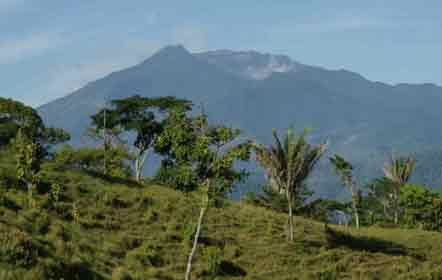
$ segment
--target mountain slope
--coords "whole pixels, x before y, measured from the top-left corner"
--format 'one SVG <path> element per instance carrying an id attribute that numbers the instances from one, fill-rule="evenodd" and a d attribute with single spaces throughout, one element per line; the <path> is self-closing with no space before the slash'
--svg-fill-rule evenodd
<path id="1" fill-rule="evenodd" d="M 170 46 L 163 49 L 144 62 L 128 69 L 113 73 L 101 79 L 91 83 L 69 95 L 43 106 L 38 109 L 44 120 L 51 125 L 64 128 L 74 135 L 74 143 L 78 144 L 79 136 L 89 124 L 89 117 L 103 107 L 105 103 L 111 100 L 137 94 L 144 96 L 164 96 L 168 95 L 187 98 L 198 104 L 202 102 L 216 103 L 217 99 L 234 94 L 242 90 L 245 84 L 241 79 L 212 67 L 205 62 L 193 56 L 181 46 Z"/>
<path id="2" fill-rule="evenodd" d="M 173 95 L 190 99 L 197 105 L 203 104 L 212 121 L 224 123 L 242 128 L 245 134 L 262 142 L 271 142 L 271 128 L 284 129 L 291 125 L 301 130 L 305 126 L 313 128 L 311 138 L 315 141 L 329 140 L 331 151 L 341 153 L 358 167 L 359 177 L 366 181 L 371 177 L 379 175 L 386 155 L 394 151 L 405 153 L 418 153 L 423 150 L 440 150 L 439 145 L 442 139 L 442 131 L 439 127 L 442 116 L 442 88 L 431 84 L 414 85 L 408 84 L 391 85 L 370 81 L 356 73 L 344 70 L 330 70 L 298 63 L 285 56 L 262 54 L 253 51 L 237 52 L 226 50 L 192 54 L 180 46 L 171 46 L 163 49 L 139 65 L 114 73 L 83 88 L 63 98 L 42 106 L 39 111 L 49 125 L 61 127 L 72 133 L 74 144 L 80 144 L 80 138 L 89 122 L 89 116 L 98 110 L 106 101 L 138 94 L 145 96 Z M 318 195 L 337 196 L 341 190 L 329 167 L 324 163 L 324 170 L 319 179 Z"/>
<path id="3" fill-rule="evenodd" d="M 34 193 L 35 208 L 29 208 L 27 204 L 28 195 L 26 190 L 0 182 L 0 187 L 3 191 L 0 209 L 0 279 L 64 279 L 68 280 L 127 279 L 139 280 L 150 279 L 183 279 L 187 254 L 190 248 L 189 232 L 197 217 L 200 199 L 198 193 L 185 195 L 166 187 L 151 185 L 140 185 L 130 181 L 94 176 L 70 170 L 59 172 L 44 168 L 43 182 L 58 182 L 62 188 L 57 206 L 51 205 L 47 194 Z M 295 243 L 288 243 L 286 236 L 287 215 L 241 203 L 226 201 L 222 208 L 211 208 L 203 228 L 201 241 L 194 264 L 194 279 L 206 279 L 211 263 L 219 263 L 218 279 L 383 279 L 440 279 L 442 275 L 442 234 L 413 230 L 369 228 L 355 229 L 335 226 L 327 230 L 322 223 L 295 217 Z M 11 156 L 0 151 L 0 170 L 7 167 Z"/>

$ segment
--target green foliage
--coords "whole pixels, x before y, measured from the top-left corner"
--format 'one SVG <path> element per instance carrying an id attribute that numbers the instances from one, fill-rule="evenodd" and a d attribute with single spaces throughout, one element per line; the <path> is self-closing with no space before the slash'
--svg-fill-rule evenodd
<path id="1" fill-rule="evenodd" d="M 210 195 L 214 197 L 222 195 L 231 190 L 231 188 L 236 181 L 241 181 L 248 174 L 242 170 L 238 171 L 234 168 L 235 161 L 239 160 L 243 161 L 248 160 L 250 153 L 250 146 L 248 142 L 234 144 L 240 134 L 239 130 L 221 126 L 213 126 L 209 125 L 206 116 L 188 117 L 185 110 L 174 110 L 164 122 L 164 128 L 162 133 L 158 137 L 155 146 L 156 151 L 165 157 L 162 163 L 162 167 L 157 174 L 156 178 L 165 183 L 173 183 L 178 188 L 185 191 L 193 190 L 202 185 L 208 180 L 212 181 L 216 187 L 210 189 Z"/>
<path id="2" fill-rule="evenodd" d="M 346 213 L 351 211 L 347 210 L 352 208 L 348 203 L 344 203 L 337 201 L 329 199 L 322 199 L 320 198 L 315 200 L 311 201 L 298 209 L 296 214 L 303 217 L 323 222 L 328 222 L 331 212 L 338 210 Z"/>
<path id="3" fill-rule="evenodd" d="M 294 203 L 301 201 L 300 196 L 303 190 L 305 182 L 321 157 L 325 152 L 326 148 L 326 144 L 322 144 L 315 146 L 307 142 L 306 137 L 308 130 L 306 130 L 297 138 L 292 129 L 288 129 L 283 142 L 278 137 L 276 130 L 272 131 L 275 141 L 274 145 L 269 147 L 255 143 L 254 146 L 256 153 L 256 158 L 258 162 L 264 169 L 269 180 L 269 184 L 276 190 L 284 193 L 287 199 L 289 220 L 289 237 L 292 242 L 294 238 L 293 225 L 293 219 Z"/>
<path id="4" fill-rule="evenodd" d="M 125 267 L 117 267 L 112 273 L 112 275 L 111 280 L 130 280 L 134 279 L 132 277 Z"/>
<path id="5" fill-rule="evenodd" d="M 72 218 L 74 222 L 74 223 L 79 224 L 80 222 L 80 214 L 77 204 L 74 202 L 72 205 L 72 211 L 71 209 L 72 213 Z"/>
<path id="6" fill-rule="evenodd" d="M 20 128 L 13 142 L 14 149 L 16 154 L 16 170 L 18 179 L 26 184 L 28 192 L 28 204 L 30 207 L 34 207 L 33 193 L 36 189 L 38 185 L 40 180 L 39 171 L 40 171 L 41 159 L 39 155 L 40 147 L 37 143 L 33 142 L 32 138 L 25 132 L 25 128 Z"/>
<path id="7" fill-rule="evenodd" d="M 23 104 L 23 103 L 10 99 L 0 98 L 0 146 L 8 144 L 16 135 L 21 127 L 25 125 L 29 128 L 28 133 L 35 136 L 43 134 L 44 127 L 43 122 L 34 109 Z"/>
<path id="8" fill-rule="evenodd" d="M 424 186 L 413 184 L 404 184 L 400 189 L 400 194 L 397 208 L 393 208 L 394 203 L 392 193 L 394 183 L 390 180 L 385 178 L 381 178 L 373 181 L 368 187 L 368 194 L 363 198 L 362 202 L 365 218 L 365 224 L 369 225 L 376 224 L 386 226 L 393 221 L 393 212 L 397 209 L 399 214 L 399 222 L 403 227 L 441 231 L 442 227 L 441 213 L 440 195 Z"/>
<path id="9" fill-rule="evenodd" d="M 106 156 L 106 160 L 108 170 L 107 174 L 111 176 L 126 178 L 130 176 L 131 172 L 130 167 L 126 165 L 126 161 L 131 159 L 131 157 L 124 148 L 123 146 L 112 146 L 105 152 L 103 149 L 86 147 L 77 149 L 67 145 L 65 145 L 58 149 L 54 155 L 53 168 L 61 171 L 63 170 L 72 169 L 88 171 L 104 174 L 104 160 Z"/>
<path id="10" fill-rule="evenodd" d="M 336 154 L 330 158 L 330 162 L 331 162 L 334 168 L 336 173 L 340 174 L 343 184 L 348 187 L 351 193 L 352 201 L 352 211 L 356 222 L 356 226 L 359 228 L 360 221 L 359 216 L 360 209 L 362 196 L 361 191 L 356 185 L 353 178 L 353 166 L 342 157 Z"/>
<path id="11" fill-rule="evenodd" d="M 442 231 L 442 198 L 423 186 L 406 184 L 414 167 L 413 161 L 394 162 L 386 167 L 386 177 L 373 183 L 364 197 L 358 196 L 358 203 L 365 225 L 391 219 L 395 210 L 400 210 L 400 223 L 411 230 L 366 227 L 355 233 L 351 228 L 329 227 L 324 231 L 322 223 L 298 217 L 293 217 L 302 235 L 289 245 L 285 243 L 286 236 L 281 233 L 288 218 L 279 212 L 286 211 L 291 201 L 295 214 L 324 222 L 330 210 L 347 210 L 350 205 L 322 199 L 307 202 L 310 193 L 304 181 L 325 149 L 324 145 L 314 146 L 306 142 L 304 135 L 296 137 L 289 131 L 282 142 L 274 132 L 275 146 L 267 147 L 255 144 L 258 159 L 271 179 L 263 193 L 247 196 L 252 204 L 226 203 L 225 196 L 235 183 L 245 178 L 247 173 L 234 167 L 236 162 L 249 159 L 251 143 L 239 140 L 240 131 L 229 127 L 209 125 L 207 116 L 190 116 L 188 106 L 173 98 L 148 99 L 136 97 L 114 103 L 114 108 L 107 111 L 110 128 L 100 124 L 101 116 L 97 116 L 97 128 L 113 130 L 108 134 L 124 131 L 140 133 L 133 145 L 141 151 L 147 145 L 165 157 L 157 177 L 162 182 L 184 191 L 199 190 L 185 194 L 143 182 L 136 185 L 126 185 L 129 172 L 126 161 L 131 159 L 124 147 L 108 143 L 104 149 L 62 147 L 51 157 L 46 157 L 47 147 L 68 138 L 62 130 L 45 128 L 34 111 L 19 103 L 0 98 L 0 146 L 10 142 L 12 150 L 0 150 L 0 279 L 181 279 L 185 264 L 185 257 L 198 227 L 204 231 L 199 243 L 203 250 L 194 260 L 196 275 L 213 279 L 293 279 L 344 279 L 348 278 L 399 279 L 435 279 L 441 276 L 441 235 L 416 229 Z M 352 166 L 342 158 L 334 157 L 334 162 L 347 182 L 352 182 Z M 191 223 L 196 216 L 195 205 L 202 206 L 201 222 Z M 391 199 L 396 189 L 400 189 L 397 206 Z M 28 194 L 18 187 L 19 183 L 28 185 Z M 107 173 L 119 180 L 113 180 L 97 174 Z M 36 124 L 38 129 L 30 128 L 29 124 Z M 287 194 L 294 196 L 287 201 Z"/>
<path id="12" fill-rule="evenodd" d="M 274 146 L 267 147 L 263 145 L 255 144 L 256 156 L 259 163 L 264 169 L 271 180 L 271 186 L 278 190 L 282 190 L 287 193 L 293 194 L 292 198 L 296 197 L 297 191 L 308 176 L 324 152 L 326 148 L 325 144 L 314 146 L 308 143 L 306 139 L 308 131 L 306 130 L 297 138 L 292 129 L 289 129 L 285 137 L 283 143 L 279 138 L 276 131 L 273 131 L 275 142 Z"/>
<path id="13" fill-rule="evenodd" d="M 194 221 L 196 205 L 200 203 L 200 193 L 193 192 L 186 195 L 168 188 L 152 185 L 141 188 L 105 180 L 80 171 L 66 169 L 62 171 L 52 170 L 45 171 L 45 180 L 52 183 L 59 183 L 63 190 L 59 205 L 70 215 L 64 215 L 50 208 L 42 208 L 31 210 L 24 208 L 10 208 L 0 205 L 0 232 L 8 233 L 8 242 L 0 243 L 0 251 L 8 249 L 6 255 L 10 256 L 0 260 L 0 278 L 8 272 L 6 279 L 109 279 L 128 273 L 133 279 L 182 279 L 188 251 L 180 237 L 189 221 Z M 298 279 L 315 279 L 337 275 L 338 279 L 355 277 L 359 279 L 361 275 L 377 275 L 379 279 L 427 279 L 431 274 L 436 275 L 440 270 L 442 238 L 440 234 L 416 230 L 386 229 L 375 227 L 362 228 L 357 233 L 351 228 L 332 227 L 336 231 L 345 231 L 347 238 L 341 238 L 331 246 L 322 224 L 295 216 L 295 222 L 301 234 L 297 235 L 294 243 L 286 244 L 286 235 L 282 233 L 288 216 L 268 209 L 232 202 L 221 208 L 212 208 L 208 213 L 200 245 L 202 249 L 195 258 L 195 279 L 204 279 L 209 267 L 209 260 L 206 248 L 216 247 L 224 249 L 220 255 L 214 253 L 213 264 L 220 264 L 217 279 L 293 279 L 294 274 Z M 12 187 L 5 195 L 7 199 L 22 207 L 27 194 Z M 78 224 L 74 223 L 71 214 L 73 201 L 82 215 Z M 47 197 L 49 193 L 35 193 L 35 200 L 40 203 Z M 23 245 L 15 238 L 16 229 L 25 235 Z M 118 229 L 105 226 L 104 218 L 119 225 Z M 189 225 L 189 237 L 195 232 Z M 4 162 L 9 157 L 1 157 L 0 165 Z M 124 207 L 114 207 L 124 201 Z M 108 197 L 104 203 L 98 198 Z M 26 261 L 17 265 L 17 259 Z M 146 222 L 145 213 L 150 216 Z"/>
<path id="14" fill-rule="evenodd" d="M 179 165 L 170 160 L 165 159 L 161 163 L 160 167 L 157 171 L 154 178 L 155 181 L 164 185 L 171 186 L 177 190 L 186 191 L 195 191 L 198 187 L 198 177 L 196 173 L 190 164 L 181 164 Z"/>
<path id="15" fill-rule="evenodd" d="M 41 152 L 46 152 L 51 144 L 52 145 L 64 142 L 70 139 L 70 135 L 61 129 L 51 128 L 47 128 L 38 114 L 35 109 L 25 105 L 23 103 L 10 99 L 0 98 L 0 147 L 9 144 L 12 139 L 16 138 L 17 134 L 21 128 L 25 128 L 27 137 L 33 140 L 32 141 L 41 146 Z"/>
<path id="16" fill-rule="evenodd" d="M 0 262 L 4 262 L 8 263 L 12 265 L 23 267 L 29 267 L 36 264 L 40 249 L 31 236 L 24 232 L 19 230 L 16 230 L 11 232 L 5 231 L 0 231 Z"/>
<path id="17" fill-rule="evenodd" d="M 424 225 L 424 229 L 429 230 L 442 232 L 442 198 L 438 197 L 437 198 L 433 198 L 431 206 L 426 216 L 426 220 Z"/>
<path id="18" fill-rule="evenodd" d="M 384 167 L 384 173 L 386 178 L 391 181 L 391 184 L 388 184 L 391 188 L 389 192 L 390 194 L 390 205 L 393 210 L 393 219 L 395 224 L 398 224 L 400 217 L 400 195 L 401 189 L 409 180 L 413 172 L 415 165 L 416 161 L 410 157 L 406 158 L 402 157 L 392 157 L 390 162 L 386 163 Z"/>
<path id="19" fill-rule="evenodd" d="M 49 200 L 53 208 L 57 207 L 58 204 L 61 198 L 62 192 L 63 191 L 61 185 L 57 183 L 53 183 L 51 186 L 51 188 L 49 194 Z"/>
<path id="20" fill-rule="evenodd" d="M 280 192 L 269 186 L 262 186 L 262 193 L 258 193 L 252 192 L 246 194 L 245 199 L 246 202 L 257 206 L 265 207 L 272 210 L 280 212 L 284 212 L 284 213 L 288 211 L 288 205 L 286 196 Z"/>
<path id="21" fill-rule="evenodd" d="M 222 261 L 223 261 L 223 250 L 216 246 L 211 246 L 204 249 L 203 254 L 207 267 L 206 274 L 208 277 L 208 279 L 216 279 L 216 277 L 220 274 Z"/>
<path id="22" fill-rule="evenodd" d="M 429 190 L 422 186 L 416 185 L 408 184 L 401 187 L 400 200 L 400 206 L 402 210 L 402 224 L 411 227 L 418 227 L 423 228 L 425 222 L 431 222 L 427 220 L 428 213 L 430 213 L 433 206 L 433 201 L 437 196 Z"/>
<path id="23" fill-rule="evenodd" d="M 183 235 L 183 242 L 186 247 L 190 246 L 192 241 L 193 241 L 193 237 L 195 233 L 196 229 L 196 227 L 194 223 L 188 222 L 190 223 L 185 224 L 182 235 Z"/>
<path id="24" fill-rule="evenodd" d="M 178 99 L 174 97 L 169 97 L 147 98 L 136 95 L 131 97 L 112 101 L 112 109 L 103 109 L 99 112 L 91 117 L 93 127 L 91 132 L 95 135 L 109 136 L 121 143 L 120 134 L 123 132 L 135 133 L 135 138 L 133 142 L 133 147 L 135 148 L 134 157 L 134 167 L 137 181 L 141 179 L 141 174 L 147 155 L 148 150 L 153 146 L 156 138 L 161 132 L 163 128 L 163 124 L 160 118 L 162 115 L 166 114 L 171 110 L 178 108 L 185 110 L 190 110 L 191 106 L 190 102 L 186 100 Z M 105 146 L 110 144 L 105 143 Z"/>

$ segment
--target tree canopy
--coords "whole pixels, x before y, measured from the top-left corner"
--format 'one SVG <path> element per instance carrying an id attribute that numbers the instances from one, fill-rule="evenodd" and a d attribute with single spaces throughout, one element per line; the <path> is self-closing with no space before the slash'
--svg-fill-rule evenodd
<path id="1" fill-rule="evenodd" d="M 121 142 L 120 136 L 122 132 L 129 132 L 135 135 L 132 145 L 134 149 L 134 167 L 137 181 L 141 179 L 141 175 L 147 155 L 148 150 L 152 147 L 156 138 L 162 131 L 164 115 L 170 111 L 179 108 L 186 110 L 190 110 L 192 105 L 190 101 L 173 97 L 160 97 L 150 98 L 136 95 L 131 97 L 122 99 L 116 99 L 111 102 L 111 108 L 104 108 L 91 117 L 94 135 L 106 135 Z"/>
<path id="2" fill-rule="evenodd" d="M 70 138 L 69 134 L 63 130 L 58 128 L 47 128 L 35 109 L 15 100 L 3 98 L 0 97 L 0 147 L 9 144 L 12 139 L 16 136 L 20 128 L 26 128 L 23 132 L 28 137 L 44 148 L 48 148 L 46 146 L 68 141 Z"/>

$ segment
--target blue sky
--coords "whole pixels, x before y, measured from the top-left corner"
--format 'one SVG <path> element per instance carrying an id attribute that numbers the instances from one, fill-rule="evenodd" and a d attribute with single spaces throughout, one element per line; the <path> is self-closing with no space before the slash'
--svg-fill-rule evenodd
<path id="1" fill-rule="evenodd" d="M 65 95 L 89 82 L 115 71 L 140 62 L 165 45 L 181 43 L 191 51 L 200 51 L 216 49 L 255 50 L 264 52 L 285 54 L 302 63 L 337 69 L 343 68 L 357 72 L 372 80 L 394 83 L 405 82 L 417 83 L 430 82 L 442 85 L 442 15 L 442 0 L 417 1 L 413 0 L 335 0 L 240 0 L 210 1 L 206 0 L 170 1 L 132 0 L 128 1 L 112 0 L 0 0 L 0 96 L 12 97 L 31 105 L 36 106 Z"/>

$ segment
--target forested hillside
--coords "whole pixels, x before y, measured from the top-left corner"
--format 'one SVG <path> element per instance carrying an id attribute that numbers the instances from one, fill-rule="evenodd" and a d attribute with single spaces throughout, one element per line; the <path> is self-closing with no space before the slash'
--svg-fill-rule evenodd
<path id="1" fill-rule="evenodd" d="M 76 148 L 65 144 L 70 137 L 66 131 L 48 126 L 34 109 L 14 100 L 0 98 L 0 278 L 10 279 L 254 279 L 438 279 L 442 277 L 440 265 L 442 248 L 442 195 L 422 185 L 409 183 L 417 165 L 413 156 L 393 155 L 384 164 L 383 175 L 366 186 L 354 175 L 355 165 L 332 150 L 333 156 L 327 157 L 328 142 L 310 143 L 307 130 L 301 131 L 290 128 L 283 134 L 273 129 L 273 143 L 268 145 L 243 136 L 240 130 L 221 124 L 212 123 L 204 112 L 193 114 L 191 101 L 170 96 L 147 98 L 137 95 L 112 101 L 110 105 L 91 116 L 88 134 L 100 146 Z M 322 159 L 329 162 L 349 201 L 337 201 L 324 198 L 313 199 L 309 179 Z M 238 182 L 248 182 L 249 172 L 239 166 L 240 162 L 255 162 L 266 174 L 267 180 L 262 193 L 247 193 L 240 202 L 228 199 Z M 154 176 L 146 177 L 140 172 L 152 152 L 163 156 Z"/>
<path id="2" fill-rule="evenodd" d="M 2 202 L 0 206 L 0 229 L 2 233 L 0 256 L 0 272 L 3 279 L 183 279 L 187 254 L 190 246 L 189 228 L 196 220 L 200 200 L 197 193 L 187 195 L 167 187 L 99 177 L 73 171 L 45 172 L 45 181 L 58 182 L 62 189 L 59 205 L 54 210 L 50 205 L 48 193 L 36 194 L 36 208 L 28 208 L 26 191 L 2 182 Z M 427 279 L 438 279 L 442 275 L 440 271 L 442 234 L 417 230 L 370 228 L 357 229 L 331 226 L 327 232 L 324 224 L 299 217 L 295 217 L 295 241 L 288 244 L 285 232 L 287 217 L 283 214 L 244 203 L 225 201 L 222 206 L 212 209 L 204 226 L 200 248 L 195 260 L 194 279 L 220 279 Z M 1 166 L 3 170 L 8 163 L 3 152 Z"/>

